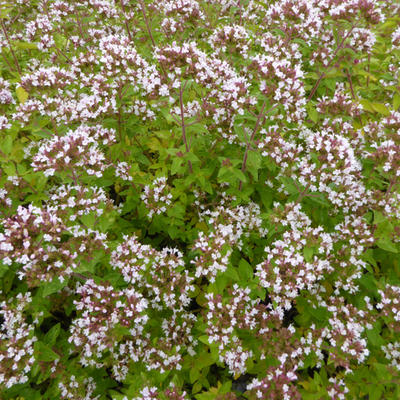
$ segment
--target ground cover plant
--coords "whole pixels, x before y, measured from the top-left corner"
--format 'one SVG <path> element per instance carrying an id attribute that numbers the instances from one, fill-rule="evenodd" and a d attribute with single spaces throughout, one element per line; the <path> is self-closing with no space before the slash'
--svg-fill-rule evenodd
<path id="1" fill-rule="evenodd" d="M 12 0 L 0 0 L 0 397 L 4 399 L 112 399 L 116 400 L 157 399 L 310 399 L 400 399 L 400 4 L 394 0 Z"/>

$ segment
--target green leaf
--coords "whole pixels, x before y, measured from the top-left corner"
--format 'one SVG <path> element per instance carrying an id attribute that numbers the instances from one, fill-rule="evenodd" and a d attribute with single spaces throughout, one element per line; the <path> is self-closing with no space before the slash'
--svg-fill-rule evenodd
<path id="1" fill-rule="evenodd" d="M 324 307 L 319 307 L 313 308 L 315 307 L 310 307 L 308 310 L 313 317 L 322 322 L 327 320 L 330 314 L 328 310 Z"/>
<path id="2" fill-rule="evenodd" d="M 201 370 L 202 369 L 211 365 L 214 364 L 215 361 L 213 355 L 210 353 L 205 351 L 199 355 L 196 359 L 196 367 Z"/>
<path id="3" fill-rule="evenodd" d="M 369 386 L 368 396 L 369 394 L 369 400 L 380 400 L 382 399 L 382 395 L 384 391 L 384 386 L 379 384 L 373 384 Z"/>
<path id="4" fill-rule="evenodd" d="M 184 173 L 186 169 L 186 167 L 184 164 L 184 162 L 181 157 L 175 157 L 172 162 L 171 169 L 171 174 L 174 175 L 178 173 Z"/>
<path id="5" fill-rule="evenodd" d="M 382 249 L 383 250 L 388 251 L 394 253 L 398 253 L 398 250 L 394 243 L 388 238 L 380 238 L 376 243 L 378 247 Z"/>
<path id="6" fill-rule="evenodd" d="M 174 217 L 179 219 L 183 219 L 185 212 L 185 208 L 182 204 L 178 203 L 176 203 L 172 208 L 168 209 L 167 214 L 170 217 Z"/>
<path id="7" fill-rule="evenodd" d="M 60 323 L 58 323 L 52 327 L 46 334 L 43 340 L 46 344 L 51 345 L 51 346 L 55 344 L 56 340 L 60 333 L 61 327 Z"/>
<path id="8" fill-rule="evenodd" d="M 390 111 L 389 110 L 384 104 L 380 103 L 372 103 L 372 108 L 377 112 L 385 116 L 389 116 L 390 115 Z"/>
<path id="9" fill-rule="evenodd" d="M 96 215 L 95 215 L 91 213 L 90 214 L 82 215 L 80 218 L 80 219 L 87 228 L 93 229 L 96 219 Z"/>
<path id="10" fill-rule="evenodd" d="M 13 270 L 9 269 L 10 270 L 7 270 L 2 279 L 3 287 L 3 292 L 6 294 L 10 291 L 15 277 L 15 274 Z"/>
<path id="11" fill-rule="evenodd" d="M 14 8 L 12 8 L 10 3 L 4 3 L 1 5 L 0 12 L 0 19 L 10 19 L 9 14 L 12 10 Z"/>
<path id="12" fill-rule="evenodd" d="M 252 279 L 253 275 L 253 269 L 249 263 L 246 260 L 242 259 L 241 259 L 239 263 L 238 271 L 240 279 L 244 281 L 247 281 Z"/>
<path id="13" fill-rule="evenodd" d="M 17 41 L 13 43 L 17 48 L 24 49 L 37 49 L 38 44 L 37 43 L 29 42 L 21 42 Z"/>
<path id="14" fill-rule="evenodd" d="M 395 93 L 394 97 L 393 98 L 393 109 L 396 111 L 400 106 L 400 95 L 399 93 Z"/>
<path id="15" fill-rule="evenodd" d="M 248 153 L 247 166 L 248 169 L 251 174 L 256 181 L 258 180 L 258 172 L 261 167 L 261 156 L 258 152 L 254 151 L 249 151 Z"/>
<path id="16" fill-rule="evenodd" d="M 29 96 L 29 95 L 25 90 L 23 87 L 19 86 L 16 90 L 16 94 L 18 99 L 21 104 L 24 104 L 28 98 Z"/>
<path id="17" fill-rule="evenodd" d="M 60 356 L 56 353 L 48 346 L 45 344 L 41 342 L 36 342 L 34 346 L 35 352 L 37 352 L 38 353 L 37 360 L 40 361 L 50 362 L 55 360 L 60 359 Z"/>
<path id="18" fill-rule="evenodd" d="M 374 329 L 368 330 L 366 330 L 366 334 L 369 342 L 372 346 L 380 348 L 384 343 L 384 341 L 375 327 Z"/>
<path id="19" fill-rule="evenodd" d="M 207 335 L 203 335 L 199 337 L 198 340 L 203 343 L 208 345 L 209 344 L 208 337 Z"/>
<path id="20" fill-rule="evenodd" d="M 314 248 L 312 247 L 305 247 L 303 250 L 303 254 L 305 259 L 307 262 L 311 262 L 313 258 L 314 250 Z"/>
<path id="21" fill-rule="evenodd" d="M 192 390 L 192 394 L 198 393 L 202 388 L 203 387 L 202 383 L 198 382 L 196 382 L 193 386 Z"/>
<path id="22" fill-rule="evenodd" d="M 61 290 L 63 288 L 68 284 L 68 283 L 67 279 L 62 282 L 57 278 L 53 278 L 53 280 L 49 283 L 47 283 L 42 286 L 43 290 L 42 295 L 44 297 L 46 297 Z"/>
<path id="23" fill-rule="evenodd" d="M 235 168 L 232 168 L 232 171 L 231 171 L 235 177 L 237 177 L 240 181 L 245 182 L 247 182 L 247 178 L 243 172 L 239 169 Z"/>
<path id="24" fill-rule="evenodd" d="M 374 114 L 375 110 L 371 102 L 365 99 L 363 99 L 359 101 L 365 111 L 368 111 Z"/>
<path id="25" fill-rule="evenodd" d="M 308 115 L 313 122 L 316 123 L 317 123 L 319 119 L 319 115 L 318 111 L 314 108 L 310 108 L 308 111 Z"/>
<path id="26" fill-rule="evenodd" d="M 374 210 L 374 224 L 379 224 L 386 221 L 386 218 L 380 211 Z"/>
<path id="27" fill-rule="evenodd" d="M 195 366 L 190 369 L 189 377 L 191 385 L 192 384 L 196 381 L 198 380 L 198 379 L 201 375 L 200 370 Z"/>
<path id="28" fill-rule="evenodd" d="M 226 270 L 225 273 L 226 276 L 230 278 L 234 281 L 239 281 L 239 276 L 236 269 L 230 265 L 229 265 Z"/>
<path id="29" fill-rule="evenodd" d="M 0 148 L 3 153 L 7 154 L 7 155 L 11 153 L 13 145 L 13 140 L 11 136 L 12 135 L 6 135 L 6 136 L 3 141 Z"/>

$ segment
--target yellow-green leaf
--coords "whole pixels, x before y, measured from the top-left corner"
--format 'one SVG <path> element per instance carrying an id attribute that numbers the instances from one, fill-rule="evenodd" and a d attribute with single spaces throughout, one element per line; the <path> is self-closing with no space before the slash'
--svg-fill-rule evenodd
<path id="1" fill-rule="evenodd" d="M 37 49 L 37 43 L 31 42 L 20 42 L 16 41 L 18 42 L 14 42 L 14 44 L 17 48 L 24 49 Z"/>
<path id="2" fill-rule="evenodd" d="M 389 116 L 390 115 L 390 111 L 389 110 L 384 104 L 380 103 L 372 103 L 372 106 L 375 111 L 385 116 Z"/>
<path id="3" fill-rule="evenodd" d="M 397 92 L 394 96 L 393 101 L 393 109 L 396 110 L 399 108 L 400 104 L 400 94 L 398 93 Z"/>
<path id="4" fill-rule="evenodd" d="M 16 94 L 18 99 L 20 103 L 24 104 L 28 98 L 29 96 L 28 91 L 27 93 L 23 87 L 18 87 L 16 90 Z"/>
<path id="5" fill-rule="evenodd" d="M 367 111 L 374 113 L 375 111 L 371 102 L 365 99 L 361 99 L 360 102 L 364 110 Z"/>

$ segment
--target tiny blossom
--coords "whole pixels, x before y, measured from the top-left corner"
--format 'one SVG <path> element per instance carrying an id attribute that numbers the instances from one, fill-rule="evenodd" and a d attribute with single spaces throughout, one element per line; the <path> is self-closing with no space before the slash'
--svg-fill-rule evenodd
<path id="1" fill-rule="evenodd" d="M 77 129 L 68 131 L 65 136 L 57 136 L 52 139 L 45 139 L 39 145 L 37 152 L 33 157 L 32 166 L 35 171 L 44 171 L 45 176 L 50 176 L 54 175 L 56 171 L 71 171 L 71 174 L 75 174 L 75 171 L 82 171 L 90 175 L 101 177 L 108 166 L 104 155 L 100 149 L 98 143 L 101 139 L 105 144 L 115 141 L 114 132 L 111 130 L 93 127 L 82 126 Z"/>
<path id="2" fill-rule="evenodd" d="M 189 276 L 187 271 L 183 271 L 184 263 L 182 254 L 177 249 L 165 248 L 161 251 L 157 251 L 150 246 L 141 244 L 135 236 L 129 237 L 124 235 L 124 242 L 117 247 L 112 253 L 110 262 L 113 267 L 120 270 L 126 282 L 141 290 L 145 289 L 147 293 L 151 294 L 150 305 L 157 309 L 164 307 L 179 311 L 189 304 L 190 300 L 188 294 L 195 289 L 191 284 L 193 278 Z"/>
<path id="3" fill-rule="evenodd" d="M 277 240 L 270 246 L 265 249 L 268 258 L 262 263 L 258 265 L 256 275 L 260 280 L 261 285 L 269 290 L 269 294 L 272 300 L 276 302 L 285 309 L 288 310 L 292 307 L 292 302 L 298 295 L 300 291 L 305 289 L 312 291 L 315 284 L 324 277 L 324 273 L 334 271 L 327 258 L 328 258 L 333 248 L 333 241 L 330 235 L 323 232 L 322 228 L 311 228 L 310 220 L 301 210 L 299 204 L 287 204 L 283 216 L 286 214 L 286 221 L 281 216 L 280 220 L 281 224 L 290 226 L 291 230 L 284 233 L 282 240 Z M 304 253 L 306 246 L 318 246 L 318 250 L 312 259 L 306 260 Z"/>
<path id="4" fill-rule="evenodd" d="M 206 315 L 207 323 L 207 333 L 209 342 L 218 344 L 219 355 L 220 361 L 226 364 L 231 374 L 240 375 L 246 373 L 246 361 L 253 355 L 251 350 L 247 350 L 243 348 L 240 340 L 236 335 L 236 329 L 241 328 L 255 327 L 255 313 L 252 310 L 258 301 L 250 301 L 249 295 L 250 289 L 241 289 L 236 284 L 230 294 L 232 301 L 224 305 L 221 295 L 206 294 L 205 296 L 208 301 L 208 311 Z"/>
<path id="5" fill-rule="evenodd" d="M 76 379 L 75 375 L 71 375 L 67 379 L 62 381 L 58 383 L 58 387 L 60 391 L 60 399 L 83 400 L 96 400 L 100 398 L 100 395 L 94 397 L 93 394 L 96 389 L 96 383 L 92 377 L 86 378 L 81 382 Z"/>
<path id="6" fill-rule="evenodd" d="M 380 310 L 381 315 L 387 319 L 387 324 L 389 328 L 395 332 L 400 332 L 400 299 L 400 286 L 391 285 L 387 285 L 384 290 L 377 290 L 381 298 L 380 302 L 376 306 L 377 309 Z"/>
<path id="7" fill-rule="evenodd" d="M 185 391 L 181 392 L 176 388 L 174 384 L 170 383 L 170 388 L 168 388 L 163 391 L 158 390 L 157 387 L 153 387 L 147 386 L 143 387 L 140 391 L 140 397 L 135 397 L 128 399 L 131 400 L 159 400 L 162 392 L 164 398 L 167 400 L 183 400 L 188 399 L 188 395 Z M 122 399 L 124 400 L 128 400 L 127 396 Z"/>
<path id="8" fill-rule="evenodd" d="M 195 277 L 206 276 L 213 282 L 217 274 L 226 270 L 232 250 L 233 245 L 241 249 L 245 239 L 253 231 L 259 232 L 261 236 L 267 235 L 267 230 L 261 226 L 263 222 L 259 216 L 261 210 L 257 204 L 251 203 L 246 206 L 229 207 L 227 199 L 222 198 L 218 207 L 214 210 L 205 210 L 200 213 L 200 218 L 206 220 L 210 228 L 209 232 L 204 232 L 200 231 L 198 237 L 195 242 L 193 248 L 198 254 L 192 262 L 196 268 Z"/>
<path id="9" fill-rule="evenodd" d="M 211 36 L 210 40 L 214 50 L 219 51 L 225 52 L 232 49 L 242 55 L 247 57 L 247 52 L 249 47 L 248 44 L 250 37 L 248 33 L 244 27 L 239 25 L 224 25 L 223 27 L 217 28 Z"/>
<path id="10" fill-rule="evenodd" d="M 1 76 L 0 79 L 0 104 L 15 104 L 15 101 L 12 95 L 10 88 L 10 83 L 2 78 Z"/>
<path id="11" fill-rule="evenodd" d="M 392 44 L 394 48 L 399 48 L 400 50 L 400 27 L 393 32 L 392 37 Z"/>
<path id="12" fill-rule="evenodd" d="M 9 122 L 8 118 L 2 115 L 0 117 L 0 130 L 10 129 L 11 128 L 11 124 Z"/>
<path id="13" fill-rule="evenodd" d="M 170 191 L 170 187 L 167 183 L 167 177 L 159 177 L 154 180 L 151 185 L 147 185 L 144 187 L 144 191 L 141 196 L 141 198 L 145 205 L 148 210 L 149 210 L 147 215 L 150 219 L 155 215 L 165 214 L 171 205 L 172 195 L 169 191 Z"/>
<path id="14" fill-rule="evenodd" d="M 133 180 L 132 176 L 129 175 L 129 172 L 130 168 L 127 162 L 118 162 L 115 169 L 115 175 L 126 181 L 131 181 Z"/>
<path id="15" fill-rule="evenodd" d="M 381 347 L 384 353 L 386 358 L 392 363 L 389 364 L 393 367 L 394 367 L 400 371 L 400 342 L 393 342 L 395 343 L 390 343 Z"/>
<path id="16" fill-rule="evenodd" d="M 331 400 L 344 400 L 346 397 L 346 395 L 349 391 L 348 387 L 344 383 L 343 379 L 338 379 L 334 377 L 330 377 L 329 380 L 329 384 L 327 388 L 327 392 Z"/>
<path id="17" fill-rule="evenodd" d="M 28 374 L 32 367 L 35 361 L 34 352 L 34 343 L 38 340 L 34 333 L 34 325 L 27 324 L 24 314 L 25 308 L 33 301 L 29 292 L 24 295 L 20 293 L 14 298 L 9 299 L 7 302 L 3 301 L 0 305 L 1 307 L 0 314 L 2 317 L 2 323 L 0 327 L 0 387 L 9 388 L 17 384 L 22 384 L 28 382 Z"/>
<path id="18" fill-rule="evenodd" d="M 115 395 L 123 400 L 156 399 L 184 400 L 194 396 L 228 400 L 240 398 L 257 399 L 288 400 L 316 396 L 338 400 L 362 396 L 375 373 L 395 377 L 400 363 L 399 325 L 400 313 L 397 254 L 400 243 L 400 121 L 399 101 L 400 63 L 400 30 L 395 23 L 400 7 L 397 0 L 206 0 L 44 0 L 1 0 L 0 51 L 2 55 L 0 85 L 0 273 L 3 277 L 0 318 L 0 391 L 13 390 L 9 396 L 45 390 L 43 396 L 77 400 L 94 400 Z M 396 381 L 388 378 L 381 386 L 385 398 L 395 390 Z M 182 151 L 193 156 L 186 169 Z M 364 375 L 361 384 L 353 378 Z"/>
<path id="19" fill-rule="evenodd" d="M 71 334 L 68 340 L 76 346 L 76 349 L 80 349 L 80 362 L 85 366 L 91 366 L 100 367 L 105 364 L 102 359 L 107 352 L 112 350 L 119 345 L 113 338 L 118 327 L 124 327 L 133 336 L 140 335 L 148 319 L 144 312 L 147 307 L 147 301 L 138 293 L 130 289 L 126 289 L 119 291 L 115 291 L 110 285 L 97 285 L 91 280 L 87 280 L 85 284 L 77 288 L 80 299 L 75 302 L 76 308 L 81 315 L 73 321 L 70 330 Z M 134 357 L 133 353 L 130 357 Z"/>
<path id="20" fill-rule="evenodd" d="M 268 398 L 272 399 L 293 400 L 301 399 L 301 394 L 292 383 L 293 381 L 297 380 L 297 376 L 295 372 L 278 367 L 269 367 L 266 372 L 266 377 L 260 380 L 258 379 L 253 379 L 251 383 L 247 385 L 247 390 L 251 397 L 255 399 L 264 399 Z"/>
<path id="21" fill-rule="evenodd" d="M 196 23 L 200 20 L 206 19 L 197 0 L 165 0 L 160 2 L 160 9 L 165 17 L 160 24 L 164 32 L 169 36 L 173 35 L 177 32 L 183 32 L 187 27 L 189 23 Z"/>
<path id="22" fill-rule="evenodd" d="M 105 211 L 110 212 L 115 209 L 113 202 L 108 198 L 104 189 L 96 187 L 87 187 L 80 185 L 60 185 L 62 186 L 53 187 L 49 192 L 49 199 L 48 203 L 50 208 L 56 211 L 59 215 L 63 215 L 63 220 L 75 221 L 78 217 L 92 213 L 98 216 L 103 215 Z"/>
<path id="23" fill-rule="evenodd" d="M 26 208 L 18 205 L 15 215 L 6 219 L 4 223 L 4 233 L 0 233 L 0 253 L 9 263 L 14 262 L 22 265 L 17 275 L 21 279 L 26 278 L 28 286 L 36 286 L 42 281 L 51 281 L 56 277 L 63 282 L 67 276 L 71 275 L 78 265 L 80 257 L 90 258 L 94 252 L 106 248 L 105 240 L 106 236 L 96 231 L 75 226 L 67 227 L 58 214 L 49 208 L 40 208 L 30 205 Z M 61 235 L 69 235 L 69 240 L 61 240 Z"/>
<path id="24" fill-rule="evenodd" d="M 356 28 L 352 30 L 349 42 L 350 46 L 356 51 L 366 53 L 370 52 L 376 42 L 376 38 L 374 34 L 370 30 L 363 28 Z"/>
<path id="25" fill-rule="evenodd" d="M 4 207 L 11 207 L 12 203 L 12 201 L 8 196 L 8 191 L 4 189 L 0 189 L 0 204 Z"/>

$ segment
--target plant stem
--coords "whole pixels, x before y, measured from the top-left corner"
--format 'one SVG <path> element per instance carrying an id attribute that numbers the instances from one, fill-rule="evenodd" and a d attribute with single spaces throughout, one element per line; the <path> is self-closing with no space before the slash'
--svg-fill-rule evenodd
<path id="1" fill-rule="evenodd" d="M 186 82 L 183 88 L 181 83 L 179 94 L 180 107 L 181 119 L 182 137 L 185 145 L 186 153 L 188 153 L 190 149 L 187 141 L 186 132 L 186 127 L 184 119 L 183 97 L 183 91 L 186 86 Z M 191 160 L 188 160 L 188 164 L 190 173 L 192 173 L 193 172 Z"/>
<path id="2" fill-rule="evenodd" d="M 346 71 L 347 78 L 349 82 L 350 88 L 352 95 L 353 100 L 357 99 L 356 98 L 352 82 L 352 79 L 348 69 Z"/>
<path id="3" fill-rule="evenodd" d="M 124 0 L 122 0 L 120 1 L 123 14 L 124 14 L 123 19 L 124 17 L 124 22 L 127 32 L 128 36 L 131 42 L 133 39 L 131 32 L 129 28 L 128 22 L 126 18 L 124 3 Z"/>
<path id="4" fill-rule="evenodd" d="M 153 36 L 151 30 L 147 16 L 145 8 L 145 4 L 144 4 L 143 0 L 139 0 L 140 5 L 141 7 L 142 15 L 143 15 L 147 30 L 152 43 L 155 48 L 156 46 L 156 44 Z"/>
<path id="5" fill-rule="evenodd" d="M 18 73 L 21 75 L 21 71 L 19 63 L 17 58 L 14 52 L 5 26 L 3 19 L 1 19 L 1 23 L 2 29 L 4 33 L 6 39 L 9 45 L 9 49 L 13 57 Z"/>
<path id="6" fill-rule="evenodd" d="M 343 48 L 345 41 L 349 36 L 355 27 L 355 25 L 352 25 L 352 26 L 345 36 L 344 36 L 342 40 L 336 49 L 332 57 L 332 58 L 326 67 L 324 72 L 322 72 L 318 80 L 314 86 L 308 98 L 307 97 L 307 101 L 310 101 L 314 95 L 320 84 L 322 80 L 330 70 L 329 68 L 332 64 L 334 61 L 337 54 L 341 48 Z"/>
<path id="7" fill-rule="evenodd" d="M 250 147 L 259 128 L 261 121 L 261 119 L 267 115 L 279 105 L 277 104 L 272 107 L 266 112 L 264 114 L 264 110 L 266 105 L 266 101 L 264 101 L 264 102 L 261 109 L 259 114 L 258 115 L 256 123 L 249 141 L 247 143 L 245 153 L 242 164 L 241 171 L 244 173 L 246 169 L 247 160 L 248 158 L 248 154 Z M 241 180 L 239 183 L 239 191 L 243 190 L 242 189 L 243 182 Z"/>

